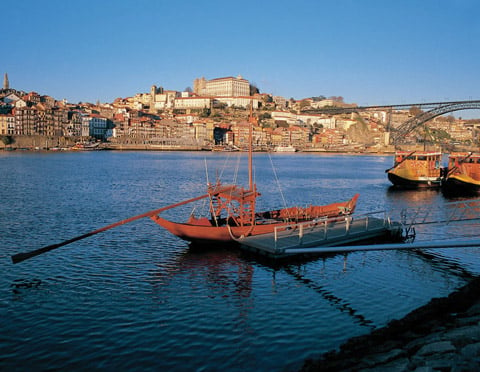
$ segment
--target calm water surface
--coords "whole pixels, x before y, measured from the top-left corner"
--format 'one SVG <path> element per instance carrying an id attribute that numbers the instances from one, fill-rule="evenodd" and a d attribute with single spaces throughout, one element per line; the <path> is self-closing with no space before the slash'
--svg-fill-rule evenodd
<path id="1" fill-rule="evenodd" d="M 135 152 L 25 153 L 0 153 L 0 236 L 0 370 L 82 369 L 121 370 L 297 370 L 305 359 L 335 348 L 352 336 L 364 334 L 408 313 L 433 298 L 446 295 L 480 272 L 477 249 L 454 249 L 425 252 L 366 252 L 316 258 L 305 262 L 274 265 L 233 250 L 211 250 L 201 253 L 191 250 L 187 243 L 172 236 L 148 219 L 140 220 L 74 243 L 16 265 L 11 264 L 10 255 L 62 241 L 123 219 L 204 193 L 207 173 L 210 181 L 221 175 L 226 182 L 237 180 L 245 185 L 245 171 L 233 172 L 239 154 L 226 158 L 225 154 L 176 152 Z M 392 165 L 392 156 L 360 156 L 305 154 L 255 154 L 255 179 L 262 194 L 258 209 L 283 207 L 283 198 L 289 204 L 323 204 L 347 199 L 359 192 L 358 214 L 386 209 L 395 214 L 402 208 L 423 205 L 441 207 L 448 201 L 437 191 L 392 191 L 384 171 Z M 416 240 L 447 239 L 476 234 L 477 224 L 418 227 Z M 167 212 L 171 218 L 182 219 L 192 210 L 181 208 Z M 275 177 L 281 181 L 281 193 L 276 185 Z"/>

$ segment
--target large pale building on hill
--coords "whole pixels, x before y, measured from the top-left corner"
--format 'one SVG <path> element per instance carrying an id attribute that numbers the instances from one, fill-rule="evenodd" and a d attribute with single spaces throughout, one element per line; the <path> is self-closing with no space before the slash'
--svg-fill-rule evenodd
<path id="1" fill-rule="evenodd" d="M 221 97 L 227 97 L 250 96 L 250 85 L 248 80 L 244 79 L 240 76 L 236 77 L 226 77 L 209 80 L 206 80 L 204 77 L 194 80 L 194 93 L 200 96 Z"/>

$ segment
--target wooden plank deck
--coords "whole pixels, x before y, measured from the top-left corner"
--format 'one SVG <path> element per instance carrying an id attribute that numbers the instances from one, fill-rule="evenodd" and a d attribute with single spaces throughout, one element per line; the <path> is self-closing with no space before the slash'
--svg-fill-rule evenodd
<path id="1" fill-rule="evenodd" d="M 390 223 L 387 219 L 371 217 L 353 218 L 350 216 L 340 220 L 310 223 L 297 224 L 288 229 L 279 230 L 275 233 L 264 234 L 242 238 L 239 242 L 243 248 L 252 251 L 270 256 L 279 257 L 295 254 L 295 249 L 302 248 L 302 254 L 305 254 L 305 248 L 322 246 L 329 247 L 349 244 L 375 238 L 385 237 L 392 233 L 401 232 L 401 225 L 397 223 Z M 288 253 L 284 252 L 288 249 Z"/>

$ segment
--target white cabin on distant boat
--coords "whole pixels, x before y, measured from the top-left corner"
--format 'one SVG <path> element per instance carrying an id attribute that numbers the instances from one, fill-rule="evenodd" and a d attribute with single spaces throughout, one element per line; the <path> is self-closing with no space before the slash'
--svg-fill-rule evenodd
<path id="1" fill-rule="evenodd" d="M 275 152 L 295 152 L 297 151 L 295 147 L 291 145 L 287 145 L 289 146 L 276 146 L 274 149 Z"/>

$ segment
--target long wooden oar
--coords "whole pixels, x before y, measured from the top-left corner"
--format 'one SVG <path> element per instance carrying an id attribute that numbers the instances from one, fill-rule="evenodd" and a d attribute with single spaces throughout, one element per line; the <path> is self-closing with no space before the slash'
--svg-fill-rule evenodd
<path id="1" fill-rule="evenodd" d="M 385 173 L 387 173 L 391 170 L 397 167 L 405 161 L 412 155 L 417 151 L 413 151 L 403 158 L 400 162 L 393 166 L 385 170 Z"/>
<path id="2" fill-rule="evenodd" d="M 166 210 L 170 209 L 186 204 L 205 198 L 209 196 L 209 193 L 201 196 L 190 199 L 174 204 L 158 209 L 154 210 L 135 216 L 120 221 L 101 228 L 84 234 L 64 241 L 62 242 L 46 246 L 29 252 L 19 253 L 11 256 L 12 262 L 15 264 L 36 256 L 77 241 L 124 224 L 143 218 L 152 216 L 160 213 Z"/>

